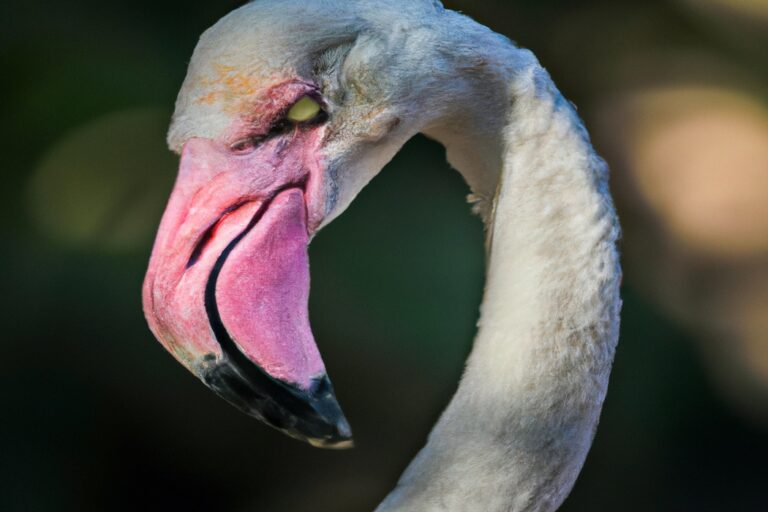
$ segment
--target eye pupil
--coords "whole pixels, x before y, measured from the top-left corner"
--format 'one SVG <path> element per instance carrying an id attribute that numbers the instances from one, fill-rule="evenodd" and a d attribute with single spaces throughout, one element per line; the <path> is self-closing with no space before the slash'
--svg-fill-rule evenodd
<path id="1" fill-rule="evenodd" d="M 318 102 L 307 96 L 305 96 L 293 105 L 289 110 L 286 116 L 287 119 L 293 122 L 305 122 L 313 119 L 319 115 L 322 110 L 321 106 Z"/>
<path id="2" fill-rule="evenodd" d="M 253 136 L 243 138 L 233 143 L 230 147 L 231 151 L 238 153 L 245 153 L 249 152 L 268 139 L 287 132 L 293 129 L 298 125 L 313 125 L 324 122 L 328 117 L 326 113 L 317 101 L 308 96 L 305 96 L 295 103 L 288 111 L 283 118 L 274 123 L 267 133 L 263 135 Z"/>

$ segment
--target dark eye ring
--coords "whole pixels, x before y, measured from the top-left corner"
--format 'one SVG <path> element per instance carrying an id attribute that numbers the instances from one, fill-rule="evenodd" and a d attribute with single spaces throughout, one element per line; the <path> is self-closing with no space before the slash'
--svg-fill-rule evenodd
<path id="1" fill-rule="evenodd" d="M 254 135 L 242 138 L 230 145 L 230 150 L 235 153 L 240 154 L 244 154 L 250 152 L 266 140 L 273 137 L 286 132 L 290 129 L 297 126 L 310 126 L 323 123 L 328 119 L 328 114 L 322 107 L 319 102 L 309 96 L 305 96 L 297 102 L 286 112 L 285 116 L 274 123 L 267 134 L 263 135 Z"/>

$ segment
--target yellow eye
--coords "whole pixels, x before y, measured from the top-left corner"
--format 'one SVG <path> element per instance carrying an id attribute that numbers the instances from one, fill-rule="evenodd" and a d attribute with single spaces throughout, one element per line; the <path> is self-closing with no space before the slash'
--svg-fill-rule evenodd
<path id="1" fill-rule="evenodd" d="M 305 96 L 291 107 L 286 116 L 288 120 L 295 122 L 303 122 L 308 121 L 316 117 L 320 113 L 321 109 L 320 104 L 309 97 Z"/>

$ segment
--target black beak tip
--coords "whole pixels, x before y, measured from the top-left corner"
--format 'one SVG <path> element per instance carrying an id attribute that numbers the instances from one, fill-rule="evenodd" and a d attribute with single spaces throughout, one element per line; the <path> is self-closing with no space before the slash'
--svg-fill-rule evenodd
<path id="1" fill-rule="evenodd" d="M 308 390 L 304 390 L 295 385 L 273 378 L 256 365 L 252 365 L 245 371 L 229 363 L 226 358 L 204 368 L 201 376 L 204 383 L 219 396 L 245 413 L 262 421 L 291 437 L 304 441 L 318 448 L 335 449 L 353 448 L 352 431 L 337 401 L 330 381 L 326 375 L 315 378 Z"/>

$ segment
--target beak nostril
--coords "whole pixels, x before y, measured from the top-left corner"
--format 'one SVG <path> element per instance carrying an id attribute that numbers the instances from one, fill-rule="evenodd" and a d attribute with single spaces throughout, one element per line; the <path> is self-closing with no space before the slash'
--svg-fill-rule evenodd
<path id="1" fill-rule="evenodd" d="M 208 245 L 212 239 L 215 226 L 216 226 L 221 219 L 218 219 L 216 223 L 207 229 L 203 234 L 200 239 L 195 246 L 191 254 L 186 266 L 187 270 L 194 266 L 199 260 L 201 256 L 203 251 Z"/>
<path id="2" fill-rule="evenodd" d="M 251 136 L 238 140 L 228 147 L 234 153 L 240 155 L 249 154 L 253 152 L 258 146 L 266 140 L 266 136 Z"/>
<path id="3" fill-rule="evenodd" d="M 186 266 L 187 270 L 195 265 L 201 257 L 205 249 L 210 243 L 215 235 L 220 225 L 232 214 L 236 212 L 245 205 L 255 202 L 255 200 L 241 200 L 226 208 L 213 224 L 203 232 L 198 241 L 195 245 Z M 259 207 L 246 232 L 252 228 L 260 219 L 264 214 L 276 196 L 280 193 L 293 188 L 297 188 L 306 194 L 306 188 L 308 180 L 307 175 L 300 180 L 284 185 L 275 190 L 265 202 Z"/>
<path id="4" fill-rule="evenodd" d="M 195 245 L 186 266 L 187 270 L 194 266 L 200 259 L 204 251 L 213 239 L 219 227 L 229 216 L 237 211 L 244 206 L 252 202 L 248 200 L 242 200 L 226 208 L 223 212 L 210 227 L 205 230 L 198 241 Z"/>

